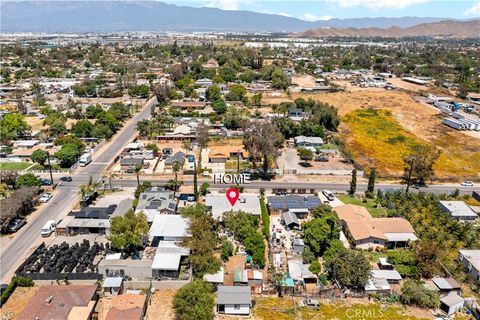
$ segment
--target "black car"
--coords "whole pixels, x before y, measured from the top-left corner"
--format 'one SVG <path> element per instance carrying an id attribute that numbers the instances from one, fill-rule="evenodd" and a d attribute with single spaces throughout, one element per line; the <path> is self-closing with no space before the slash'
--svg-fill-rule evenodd
<path id="1" fill-rule="evenodd" d="M 7 230 L 9 232 L 13 232 L 11 233 L 18 231 L 22 226 L 26 224 L 26 219 L 22 218 L 19 218 L 15 219 L 8 225 Z"/>
<path id="2" fill-rule="evenodd" d="M 66 182 L 70 182 L 72 181 L 72 177 L 68 176 L 64 176 L 60 178 L 60 180 Z"/>

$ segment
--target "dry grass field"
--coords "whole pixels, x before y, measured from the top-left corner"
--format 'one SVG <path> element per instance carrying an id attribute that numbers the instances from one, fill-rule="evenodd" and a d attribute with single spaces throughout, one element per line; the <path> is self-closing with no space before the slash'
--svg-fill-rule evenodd
<path id="1" fill-rule="evenodd" d="M 363 166 L 367 167 L 376 166 L 380 174 L 396 176 L 402 173 L 402 157 L 413 143 L 428 143 L 436 145 L 443 152 L 435 166 L 435 176 L 442 180 L 480 179 L 480 140 L 441 124 L 442 117 L 438 109 L 414 101 L 408 93 L 395 91 L 391 92 L 366 89 L 362 91 L 330 93 L 304 93 L 288 95 L 277 98 L 265 97 L 269 102 L 276 103 L 283 101 L 293 101 L 297 98 L 301 97 L 306 99 L 310 98 L 329 103 L 337 108 L 343 120 L 339 130 L 349 150 L 358 157 L 356 161 Z M 369 108 L 387 110 L 388 114 L 381 112 L 381 118 L 368 118 L 369 126 L 375 126 L 386 120 L 388 124 L 380 130 L 385 136 L 378 137 L 374 127 L 361 126 L 356 123 L 355 114 L 347 116 L 356 110 Z M 383 139 L 397 133 L 408 138 L 403 141 L 397 141 L 393 155 L 390 145 L 378 142 L 374 144 L 366 142 L 365 137 L 371 142 L 378 138 Z"/>

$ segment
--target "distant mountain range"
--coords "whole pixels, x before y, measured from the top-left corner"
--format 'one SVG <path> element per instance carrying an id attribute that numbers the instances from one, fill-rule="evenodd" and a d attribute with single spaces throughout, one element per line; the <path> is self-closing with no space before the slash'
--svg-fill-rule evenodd
<path id="1" fill-rule="evenodd" d="M 480 38 L 480 20 L 464 21 L 458 21 L 447 20 L 439 22 L 424 23 L 405 28 L 395 27 L 383 28 L 321 28 L 310 30 L 300 33 L 296 33 L 291 36 L 295 36 L 317 38 L 340 37 L 387 37 L 391 38 L 414 37 L 435 37 L 458 38 Z"/>
<path id="2" fill-rule="evenodd" d="M 395 26 L 402 28 L 406 28 L 423 23 L 438 22 L 446 19 L 440 18 L 405 17 L 399 18 L 371 18 L 337 19 L 312 22 L 280 15 L 266 14 L 247 11 L 227 11 L 214 8 L 197 8 L 167 4 L 157 1 L 63 1 L 56 0 L 52 1 L 2 1 L 0 5 L 0 25 L 2 32 L 100 32 L 123 31 L 232 31 L 255 32 L 267 31 L 274 32 L 295 32 L 324 27 L 337 28 L 389 28 Z"/>

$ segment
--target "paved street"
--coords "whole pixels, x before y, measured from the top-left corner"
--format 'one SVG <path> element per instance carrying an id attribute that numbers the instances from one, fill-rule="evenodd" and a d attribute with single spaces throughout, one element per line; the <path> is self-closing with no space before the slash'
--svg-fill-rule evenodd
<path id="1" fill-rule="evenodd" d="M 26 224 L 5 247 L 1 252 L 0 264 L 1 268 L 0 272 L 2 283 L 8 283 L 15 269 L 19 266 L 30 247 L 40 239 L 40 231 L 44 224 L 49 220 L 58 220 L 67 214 L 74 205 L 78 198 L 78 186 L 88 181 L 89 176 L 92 176 L 94 180 L 98 180 L 101 176 L 102 172 L 113 159 L 122 151 L 124 146 L 135 136 L 135 126 L 138 121 L 148 118 L 150 116 L 151 108 L 156 102 L 156 98 L 152 97 L 143 107 L 141 111 L 137 114 L 105 145 L 93 156 L 93 162 L 85 167 L 79 167 L 72 176 L 73 180 L 71 183 L 62 183 L 56 190 L 52 199 L 47 203 L 42 206 L 36 214 L 36 219 Z"/>

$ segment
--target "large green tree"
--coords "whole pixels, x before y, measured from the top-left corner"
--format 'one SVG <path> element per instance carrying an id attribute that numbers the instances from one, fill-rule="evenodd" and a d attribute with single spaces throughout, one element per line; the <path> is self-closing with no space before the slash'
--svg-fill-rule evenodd
<path id="1" fill-rule="evenodd" d="M 68 167 L 74 164 L 77 160 L 81 153 L 77 145 L 73 143 L 68 143 L 63 145 L 61 149 L 54 154 L 55 158 L 56 158 L 60 161 L 60 165 L 63 167 Z"/>
<path id="2" fill-rule="evenodd" d="M 38 149 L 33 152 L 31 156 L 31 160 L 36 163 L 41 164 L 39 165 L 44 166 L 45 163 L 48 159 L 48 154 L 46 151 Z"/>
<path id="3" fill-rule="evenodd" d="M 337 225 L 335 216 L 331 213 L 328 213 L 320 217 L 316 218 L 302 224 L 303 232 L 303 238 L 305 243 L 316 256 L 322 256 L 330 246 L 331 242 L 339 238 L 339 229 Z"/>
<path id="4" fill-rule="evenodd" d="M 211 215 L 207 214 L 204 206 L 200 205 L 196 205 L 191 209 L 187 210 L 181 213 L 186 216 L 190 216 L 188 231 L 191 236 L 186 238 L 181 245 L 190 249 L 190 254 L 187 259 L 191 266 L 193 274 L 195 278 L 202 278 L 206 274 L 211 274 L 216 272 L 219 270 L 221 263 L 219 259 L 214 255 L 215 253 L 214 249 L 218 243 L 217 232 L 217 224 Z"/>
<path id="5" fill-rule="evenodd" d="M 333 278 L 337 280 L 341 286 L 351 288 L 356 288 L 358 289 L 363 288 L 370 278 L 371 267 L 370 264 L 362 252 L 345 248 L 341 248 L 336 253 L 331 260 L 327 261 L 327 265 Z"/>
<path id="6" fill-rule="evenodd" d="M 26 187 L 40 186 L 41 184 L 40 178 L 36 176 L 32 173 L 26 173 L 17 177 L 16 182 L 16 186 L 17 188 Z"/>
<path id="7" fill-rule="evenodd" d="M 417 183 L 423 186 L 434 174 L 433 166 L 440 156 L 441 151 L 434 146 L 430 145 L 418 145 L 413 148 L 412 153 L 404 157 L 405 168 L 404 173 L 403 179 L 407 186 L 406 190 L 408 193 L 409 188 L 412 183 Z"/>
<path id="8" fill-rule="evenodd" d="M 203 280 L 194 280 L 181 288 L 180 288 L 175 295 L 173 301 L 173 308 L 175 312 L 175 318 L 179 320 L 208 320 L 212 319 L 214 315 L 213 313 L 215 301 L 215 296 L 211 285 Z"/>
<path id="9" fill-rule="evenodd" d="M 15 113 L 4 114 L 0 122 L 0 136 L 2 142 L 8 142 L 15 139 L 19 138 L 26 134 L 30 129 L 30 127 L 25 120 L 25 118 L 22 114 Z"/>
<path id="10" fill-rule="evenodd" d="M 107 238 L 111 243 L 112 248 L 123 251 L 130 252 L 133 250 L 143 248 L 148 235 L 149 227 L 146 215 L 142 213 L 135 213 L 130 208 L 125 215 L 114 217 L 111 221 L 111 230 Z"/>

